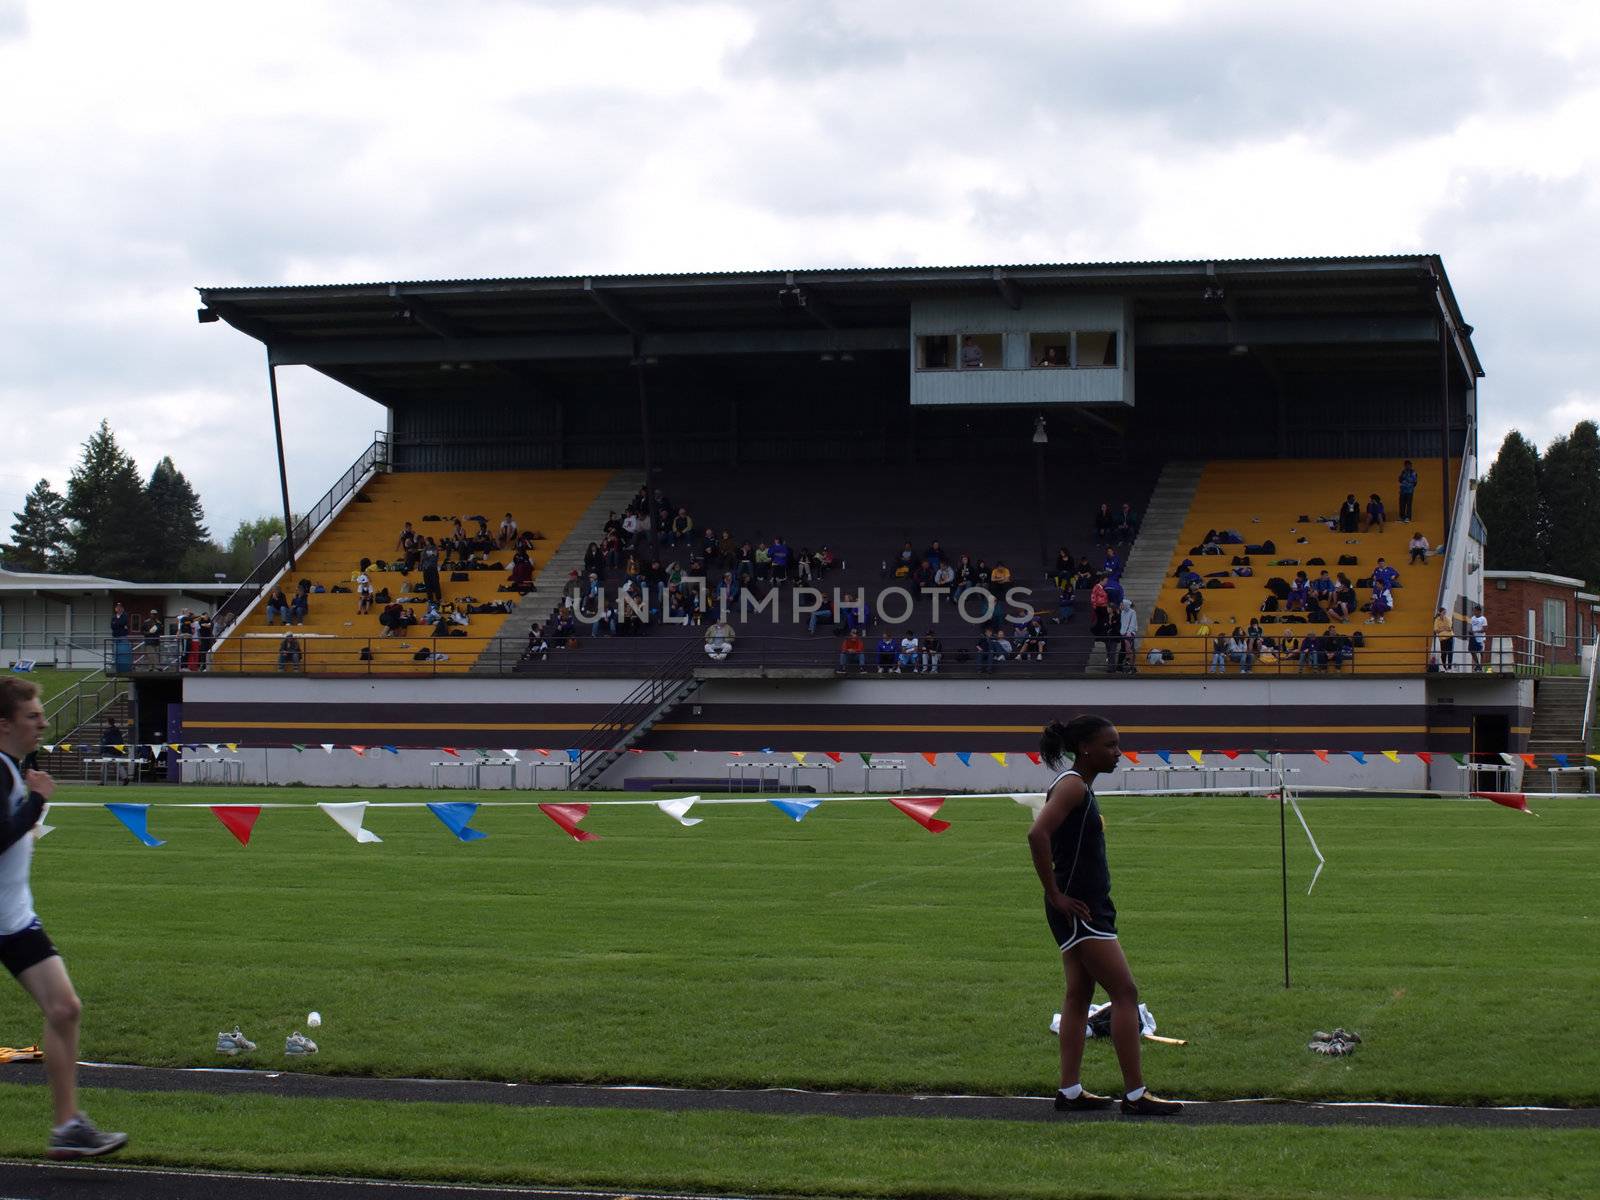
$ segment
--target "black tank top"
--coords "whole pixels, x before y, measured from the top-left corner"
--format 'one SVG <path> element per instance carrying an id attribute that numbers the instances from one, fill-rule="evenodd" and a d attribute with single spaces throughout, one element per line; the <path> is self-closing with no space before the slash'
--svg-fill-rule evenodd
<path id="1" fill-rule="evenodd" d="M 1109 902 L 1110 882 L 1103 823 L 1094 793 L 1091 787 L 1086 792 L 1083 803 L 1074 809 L 1052 835 L 1051 850 L 1056 884 L 1066 894 L 1094 906 L 1099 901 Z M 1051 787 L 1069 775 L 1081 778 L 1076 771 L 1067 771 L 1058 776 Z"/>

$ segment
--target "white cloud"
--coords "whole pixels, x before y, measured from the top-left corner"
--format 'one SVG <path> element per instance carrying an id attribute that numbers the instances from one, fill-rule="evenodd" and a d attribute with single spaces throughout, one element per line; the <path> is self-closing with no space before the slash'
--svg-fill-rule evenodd
<path id="1" fill-rule="evenodd" d="M 1596 412 L 1600 191 L 1600 17 L 1590 5 L 1550 2 L 1516 12 L 1488 3 L 1401 5 L 1363 0 L 1331 8 L 1160 0 L 1095 7 L 1036 0 L 985 9 L 946 1 L 564 4 L 477 0 L 443 6 L 412 0 L 235 4 L 0 1 L 0 158 L 8 168 L 0 199 L 0 272 L 11 284 L 0 304 L 0 409 L 23 426 L 0 470 L 0 524 L 41 474 L 61 486 L 81 441 L 104 415 L 147 470 L 167 452 L 199 487 L 215 532 L 278 506 L 261 347 L 224 326 L 194 324 L 195 285 L 807 266 L 1440 251 L 1490 373 L 1481 390 L 1486 450 L 1513 424 L 1543 442 Z M 284 372 L 285 432 L 296 506 L 311 503 L 365 446 L 382 410 L 312 372 Z"/>

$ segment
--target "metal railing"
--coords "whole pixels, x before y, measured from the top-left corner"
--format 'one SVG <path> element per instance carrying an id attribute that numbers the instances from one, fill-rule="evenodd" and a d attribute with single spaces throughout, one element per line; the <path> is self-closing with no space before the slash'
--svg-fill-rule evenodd
<path id="1" fill-rule="evenodd" d="M 701 628 L 640 636 L 592 636 L 586 627 L 570 638 L 553 639 L 540 651 L 521 639 L 432 636 L 432 626 L 418 626 L 427 632 L 392 636 L 353 637 L 304 634 L 296 627 L 248 632 L 206 647 L 195 638 L 167 637 L 124 643 L 126 674 L 224 673 L 253 675 L 410 676 L 475 672 L 536 677 L 653 679 L 675 672 L 705 675 L 777 672 L 846 677 L 937 674 L 948 676 L 1009 675 L 1058 678 L 1124 673 L 1163 677 L 1203 677 L 1207 675 L 1417 675 L 1436 672 L 1526 676 L 1571 673 L 1571 663 L 1555 661 L 1549 647 L 1521 636 L 1494 637 L 1474 656 L 1466 639 L 1457 638 L 1449 663 L 1443 661 L 1431 633 L 1390 634 L 1372 626 L 1340 626 L 1331 637 L 1309 627 L 1273 626 L 1274 633 L 1236 645 L 1225 638 L 1219 650 L 1215 634 L 1140 638 L 1129 648 L 1121 639 L 1054 633 L 1038 644 L 1017 633 L 1000 643 L 973 636 L 945 636 L 935 653 L 921 647 L 909 655 L 869 637 L 859 646 L 828 634 L 737 632 L 726 654 L 711 654 Z M 116 673 L 117 649 L 111 638 L 100 645 L 108 674 Z"/>
<path id="2" fill-rule="evenodd" d="M 303 552 L 315 532 L 331 518 L 342 502 L 359 488 L 369 475 L 383 468 L 389 461 L 387 435 L 379 431 L 371 444 L 309 512 L 297 519 L 290 536 L 279 542 L 217 609 L 214 618 L 219 631 L 226 631 L 246 612 L 263 590 L 284 571 L 288 564 L 290 543 L 294 546 L 297 555 Z"/>
<path id="3" fill-rule="evenodd" d="M 97 724 L 104 713 L 125 696 L 128 687 L 126 679 L 110 677 L 105 670 L 97 670 L 53 698 L 45 705 L 45 720 L 54 740 L 68 740 L 80 729 Z"/>
<path id="4" fill-rule="evenodd" d="M 1592 719 L 1597 677 L 1600 673 L 1600 632 L 1597 632 L 1593 641 L 1586 671 L 1580 664 L 1580 672 L 1586 680 L 1585 701 L 1581 729 L 1581 741 L 1586 749 L 1588 745 Z"/>
<path id="5" fill-rule="evenodd" d="M 681 689 L 693 676 L 700 648 L 687 642 L 665 662 L 659 663 L 654 671 L 630 693 L 605 713 L 578 743 L 580 755 L 574 777 L 580 781 L 594 764 L 616 749 L 617 744 L 626 733 Z"/>

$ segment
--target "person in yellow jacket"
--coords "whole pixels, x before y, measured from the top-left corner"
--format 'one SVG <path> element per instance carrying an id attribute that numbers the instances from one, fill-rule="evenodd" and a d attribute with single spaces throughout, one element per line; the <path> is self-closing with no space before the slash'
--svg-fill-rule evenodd
<path id="1" fill-rule="evenodd" d="M 1441 669 L 1445 671 L 1452 670 L 1453 651 L 1455 638 L 1454 619 L 1445 606 L 1439 606 L 1433 624 L 1433 633 L 1436 638 Z"/>

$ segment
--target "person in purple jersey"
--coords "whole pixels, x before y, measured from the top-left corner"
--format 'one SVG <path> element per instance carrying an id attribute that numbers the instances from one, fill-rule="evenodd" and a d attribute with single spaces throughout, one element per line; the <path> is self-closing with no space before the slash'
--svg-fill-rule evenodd
<path id="1" fill-rule="evenodd" d="M 81 1004 L 59 954 L 34 911 L 29 879 L 34 840 L 33 830 L 54 790 L 54 781 L 46 772 L 24 769 L 20 763 L 39 746 L 46 723 L 37 686 L 30 681 L 0 677 L 0 788 L 5 798 L 0 817 L 0 960 L 44 1013 L 43 1057 L 53 1100 L 55 1122 L 47 1145 L 50 1158 L 67 1159 L 104 1155 L 121 1149 L 128 1141 L 126 1133 L 100 1132 L 76 1106 L 76 1080 Z"/>
<path id="2" fill-rule="evenodd" d="M 1111 899 L 1104 826 L 1093 789 L 1096 777 L 1115 770 L 1120 758 L 1118 731 L 1107 718 L 1084 714 L 1064 725 L 1054 721 L 1043 730 L 1040 746 L 1043 758 L 1054 769 L 1071 760 L 1073 766 L 1057 775 L 1027 836 L 1033 864 L 1044 889 L 1044 906 L 1050 931 L 1062 955 L 1067 984 L 1059 1028 L 1061 1076 L 1054 1108 L 1064 1111 L 1106 1109 L 1113 1099 L 1084 1091 L 1080 1079 L 1089 1005 L 1097 983 L 1111 1001 L 1111 1036 L 1123 1077 L 1122 1114 L 1161 1117 L 1181 1112 L 1182 1104 L 1158 1098 L 1145 1087 L 1142 1074 L 1138 990 L 1117 936 L 1115 907 Z"/>

